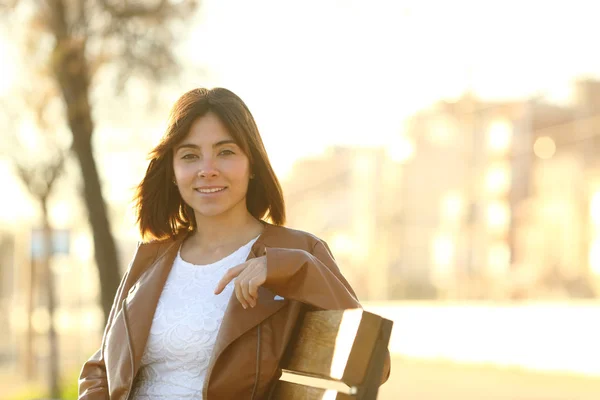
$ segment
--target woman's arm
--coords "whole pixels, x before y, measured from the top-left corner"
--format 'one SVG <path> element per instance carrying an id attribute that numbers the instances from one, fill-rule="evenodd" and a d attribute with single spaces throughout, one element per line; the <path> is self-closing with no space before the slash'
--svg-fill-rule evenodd
<path id="1" fill-rule="evenodd" d="M 299 301 L 317 308 L 331 310 L 338 309 L 359 308 L 360 304 L 354 291 L 341 273 L 333 257 L 324 243 L 319 241 L 315 245 L 311 252 L 297 249 L 279 248 L 267 248 L 266 253 L 267 275 L 264 287 L 283 297 Z"/>
<path id="2" fill-rule="evenodd" d="M 356 308 L 361 307 L 356 295 L 350 285 L 341 273 L 325 242 L 317 241 L 311 252 L 299 249 L 283 248 L 266 248 L 266 256 L 254 258 L 228 270 L 215 288 L 215 294 L 221 293 L 227 284 L 235 279 L 235 294 L 244 308 L 256 306 L 256 301 L 258 294 L 258 287 L 263 286 L 272 292 L 283 297 L 303 303 L 313 308 L 325 310 L 336 310 Z M 383 382 L 389 377 L 390 369 L 389 350 L 384 365 Z"/>
<path id="3" fill-rule="evenodd" d="M 264 286 L 274 292 L 284 297 L 300 301 L 320 309 L 341 309 L 361 307 L 356 295 L 353 289 L 341 273 L 326 243 L 318 241 L 311 253 L 301 250 L 271 248 L 267 249 L 267 276 Z M 391 358 L 388 350 L 384 363 L 382 378 L 382 384 L 388 380 L 391 370 Z"/>

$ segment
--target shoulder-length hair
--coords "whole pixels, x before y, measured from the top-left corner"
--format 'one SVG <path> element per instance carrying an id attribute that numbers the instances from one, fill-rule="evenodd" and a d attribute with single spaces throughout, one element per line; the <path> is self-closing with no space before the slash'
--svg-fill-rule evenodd
<path id="1" fill-rule="evenodd" d="M 270 163 L 254 118 L 245 103 L 235 93 L 223 88 L 212 89 L 198 88 L 187 92 L 178 99 L 172 108 L 167 129 L 160 142 L 149 154 L 150 163 L 144 176 L 136 191 L 134 199 L 140 233 L 144 239 L 157 239 L 172 238 L 183 232 L 196 229 L 196 222 L 193 209 L 184 202 L 174 181 L 173 160 L 173 150 L 187 135 L 194 121 L 210 112 L 214 113 L 225 126 L 232 137 L 249 159 L 251 172 L 255 176 L 249 182 L 246 198 L 246 207 L 252 215 L 259 220 L 269 218 L 274 225 L 283 225 L 285 221 L 285 206 L 281 187 Z"/>

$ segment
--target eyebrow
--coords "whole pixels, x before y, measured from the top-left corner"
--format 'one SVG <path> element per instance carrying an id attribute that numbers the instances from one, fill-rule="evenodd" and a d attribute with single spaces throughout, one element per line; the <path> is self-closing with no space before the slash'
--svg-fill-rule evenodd
<path id="1" fill-rule="evenodd" d="M 185 148 L 193 149 L 197 149 L 201 148 L 197 145 L 189 143 L 185 143 L 176 147 L 175 151 L 177 152 L 178 151 Z M 214 144 L 213 145 L 213 149 L 214 148 L 227 144 L 232 144 L 237 145 L 237 144 L 234 140 L 230 139 L 225 139 L 227 140 L 222 140 Z"/>

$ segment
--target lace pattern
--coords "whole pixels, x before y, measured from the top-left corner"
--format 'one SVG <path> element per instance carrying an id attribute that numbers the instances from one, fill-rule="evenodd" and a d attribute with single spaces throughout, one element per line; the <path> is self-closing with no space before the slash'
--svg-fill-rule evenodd
<path id="1" fill-rule="evenodd" d="M 226 270 L 245 261 L 257 237 L 228 256 L 212 264 L 199 266 L 188 263 L 178 253 L 159 299 L 147 343 L 131 398 L 133 400 L 160 399 L 202 399 L 202 388 L 212 352 L 227 305 L 234 289 L 232 281 L 219 296 L 213 294 L 214 289 Z"/>

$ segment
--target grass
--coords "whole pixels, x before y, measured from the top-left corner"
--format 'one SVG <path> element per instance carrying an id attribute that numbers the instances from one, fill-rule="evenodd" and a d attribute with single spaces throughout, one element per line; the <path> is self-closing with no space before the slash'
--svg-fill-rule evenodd
<path id="1" fill-rule="evenodd" d="M 47 388 L 39 383 L 35 383 L 14 393 L 5 400 L 25 400 L 46 399 L 50 399 L 49 392 Z M 62 379 L 60 388 L 61 390 L 60 400 L 76 400 L 78 397 L 78 386 L 77 379 L 78 373 L 68 375 L 68 377 Z"/>

